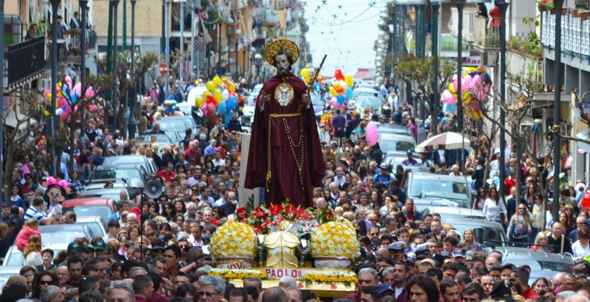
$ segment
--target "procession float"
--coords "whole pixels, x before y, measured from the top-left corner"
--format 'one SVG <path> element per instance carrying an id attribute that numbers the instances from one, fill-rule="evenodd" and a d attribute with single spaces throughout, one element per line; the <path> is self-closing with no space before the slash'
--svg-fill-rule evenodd
<path id="1" fill-rule="evenodd" d="M 356 274 L 351 270 L 354 259 L 360 255 L 360 249 L 354 225 L 347 220 L 336 218 L 330 210 L 310 210 L 287 203 L 273 204 L 267 207 L 263 206 L 243 208 L 238 208 L 236 217 L 227 221 L 216 230 L 211 239 L 211 253 L 215 266 L 209 274 L 223 277 L 237 287 L 243 287 L 243 279 L 254 278 L 262 280 L 263 288 L 277 286 L 281 278 L 288 276 L 297 280 L 298 287 L 303 290 L 310 290 L 323 297 L 339 297 L 355 291 L 357 280 Z"/>

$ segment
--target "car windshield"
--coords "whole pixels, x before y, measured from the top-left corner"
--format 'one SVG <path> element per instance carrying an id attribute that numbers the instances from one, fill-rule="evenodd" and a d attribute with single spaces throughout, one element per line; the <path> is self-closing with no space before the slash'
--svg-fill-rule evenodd
<path id="1" fill-rule="evenodd" d="M 411 187 L 410 196 L 435 197 L 444 197 L 457 198 L 454 196 L 449 196 L 449 194 L 465 194 L 465 198 L 467 198 L 467 187 L 465 183 L 461 182 L 451 181 L 447 181 L 436 179 L 416 179 L 416 178 L 412 180 Z"/>
<path id="2" fill-rule="evenodd" d="M 151 142 L 160 143 L 171 143 L 171 142 L 168 136 L 160 133 L 161 134 L 147 134 L 140 137 L 141 140 L 145 143 L 153 143 Z"/>
<path id="3" fill-rule="evenodd" d="M 413 142 L 403 141 L 391 138 L 383 138 L 379 143 L 379 147 L 385 152 L 391 152 L 395 151 L 400 152 L 405 152 L 413 150 L 415 146 Z"/>
<path id="4" fill-rule="evenodd" d="M 79 206 L 74 208 L 74 211 L 77 217 L 100 217 L 101 221 L 105 224 L 109 221 L 110 217 L 111 217 L 112 211 L 109 207 L 105 206 Z"/>
<path id="5" fill-rule="evenodd" d="M 484 243 L 490 244 L 495 246 L 499 246 L 503 245 L 505 241 L 502 233 L 498 230 L 494 228 L 488 227 L 469 224 L 463 224 L 451 221 L 448 221 L 459 234 L 463 238 L 464 231 L 468 229 L 472 229 L 473 230 L 476 241 L 483 244 Z"/>
<path id="6" fill-rule="evenodd" d="M 558 262 L 546 260 L 531 259 L 531 257 L 523 257 L 519 256 L 511 258 L 509 254 L 503 262 L 508 263 L 515 264 L 513 265 L 520 266 L 527 265 L 531 267 L 531 271 L 547 270 L 552 271 L 559 272 L 563 272 L 570 271 L 572 266 L 570 263 Z"/>
<path id="7" fill-rule="evenodd" d="M 128 168 L 116 168 L 118 169 L 98 170 L 94 171 L 93 179 L 128 179 L 126 180 L 132 179 L 136 179 L 141 178 L 141 174 L 138 169 Z"/>
<path id="8" fill-rule="evenodd" d="M 193 127 L 192 123 L 189 116 L 189 118 L 176 119 L 162 119 L 159 121 L 160 127 L 161 130 L 166 131 L 184 131 L 189 128 L 192 129 Z"/>
<path id="9" fill-rule="evenodd" d="M 368 108 L 379 109 L 381 106 L 381 100 L 378 98 L 374 96 L 360 96 L 357 98 L 357 102 L 361 108 Z"/>
<path id="10" fill-rule="evenodd" d="M 378 96 L 378 92 L 374 90 L 354 90 L 353 93 L 353 98 L 372 97 L 374 98 Z"/>
<path id="11" fill-rule="evenodd" d="M 43 246 L 66 245 L 78 238 L 86 238 L 87 236 L 83 232 L 71 231 L 67 231 L 61 230 L 63 231 L 47 232 L 41 232 L 41 238 Z"/>
<path id="12" fill-rule="evenodd" d="M 105 235 L 102 228 L 101 227 L 100 222 L 94 221 L 90 222 L 77 222 L 77 224 L 83 225 L 88 228 L 88 229 L 93 236 L 97 236 L 103 238 Z"/>

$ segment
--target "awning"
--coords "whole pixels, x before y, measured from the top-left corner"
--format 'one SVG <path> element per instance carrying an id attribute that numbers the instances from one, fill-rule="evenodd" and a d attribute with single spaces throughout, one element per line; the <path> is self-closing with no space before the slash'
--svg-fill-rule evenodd
<path id="1" fill-rule="evenodd" d="M 577 141 L 576 143 L 577 145 L 577 149 L 587 153 L 590 152 L 590 144 L 582 142 Z M 590 135 L 588 132 L 588 130 L 583 130 L 585 131 L 579 132 L 580 133 L 576 134 L 576 138 L 578 138 L 584 140 L 590 141 Z"/>

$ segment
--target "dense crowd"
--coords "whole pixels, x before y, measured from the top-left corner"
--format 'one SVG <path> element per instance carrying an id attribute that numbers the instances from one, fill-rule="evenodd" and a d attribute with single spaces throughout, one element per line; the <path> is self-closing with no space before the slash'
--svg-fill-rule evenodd
<path id="1" fill-rule="evenodd" d="M 48 177 L 47 162 L 38 160 L 35 153 L 17 155 L 9 205 L 3 208 L 0 230 L 0 256 L 14 243 L 27 259 L 18 274 L 9 278 L 2 291 L 0 301 L 33 301 L 52 302 L 75 301 L 314 301 L 318 299 L 312 292 L 299 290 L 298 280 L 282 278 L 278 287 L 263 290 L 261 280 L 247 278 L 241 288 L 209 273 L 213 264 L 208 250 L 211 234 L 239 207 L 238 197 L 239 172 L 241 164 L 239 122 L 236 115 L 229 130 L 214 121 L 202 121 L 198 133 L 187 132 L 181 143 L 157 151 L 157 145 L 127 139 L 119 132 L 111 132 L 100 118 L 89 119 L 85 129 L 74 133 L 74 144 L 61 153 L 59 178 Z M 364 136 L 369 121 L 407 126 L 414 139 L 419 140 L 419 129 L 412 106 L 403 105 L 392 91 L 386 98 L 382 116 L 327 110 L 318 122 L 327 168 L 323 187 L 314 191 L 314 208 L 332 210 L 335 216 L 351 221 L 356 225 L 362 254 L 353 265 L 359 279 L 356 292 L 337 301 L 475 302 L 487 299 L 526 301 L 589 301 L 588 263 L 577 261 L 571 271 L 558 273 L 552 279 L 542 278 L 531 280 L 531 266 L 505 263 L 501 252 L 485 247 L 483 242 L 477 242 L 472 229 L 460 234 L 437 214 L 419 212 L 405 190 L 409 171 L 402 166 L 392 167 L 387 164 L 379 144 L 369 145 Z M 590 220 L 580 204 L 586 189 L 582 182 L 571 187 L 564 181 L 558 217 L 553 217 L 544 192 L 548 192 L 554 177 L 548 173 L 551 157 L 541 162 L 526 156 L 519 168 L 513 160 L 508 163 L 505 197 L 498 194 L 499 157 L 485 137 L 477 137 L 461 168 L 461 159 L 442 147 L 417 155 L 410 153 L 403 166 L 421 166 L 433 172 L 467 177 L 473 192 L 472 208 L 481 209 L 487 220 L 500 222 L 512 244 L 553 253 L 571 253 L 577 260 L 590 255 Z M 63 211 L 60 204 L 66 199 L 75 197 L 94 169 L 102 164 L 106 156 L 136 154 L 154 159 L 165 187 L 160 197 L 153 198 L 140 194 L 134 198 L 123 189 L 117 214 L 108 222 L 106 239 L 77 239 L 61 252 L 43 249 L 37 226 L 47 224 L 76 223 L 75 213 Z M 146 97 L 138 123 L 139 133 L 158 126 L 158 118 L 178 112 L 157 109 L 163 99 L 153 94 Z M 439 124 L 439 131 L 450 129 L 454 117 L 444 116 Z M 521 169 L 521 183 L 515 183 L 515 169 Z M 522 188 L 519 201 L 516 197 L 516 187 Z"/>

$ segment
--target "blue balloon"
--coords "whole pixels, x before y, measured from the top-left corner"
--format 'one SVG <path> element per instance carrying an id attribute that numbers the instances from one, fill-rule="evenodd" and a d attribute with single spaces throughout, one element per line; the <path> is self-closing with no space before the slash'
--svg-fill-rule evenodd
<path id="1" fill-rule="evenodd" d="M 353 98 L 353 89 L 350 87 L 348 87 L 346 93 L 347 97 L 349 100 Z"/>
<path id="2" fill-rule="evenodd" d="M 217 107 L 217 113 L 220 117 L 221 116 L 225 115 L 227 108 L 227 106 L 226 101 L 222 101 Z"/>
<path id="3" fill-rule="evenodd" d="M 236 96 L 232 96 L 226 101 L 227 103 L 227 110 L 230 111 L 234 110 L 237 106 L 237 98 Z"/>
<path id="4" fill-rule="evenodd" d="M 338 96 L 337 97 L 337 103 L 340 105 L 344 104 L 346 100 L 345 96 L 340 95 Z"/>

